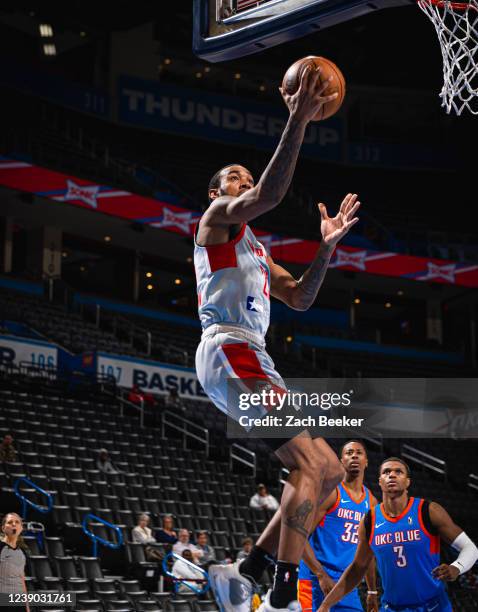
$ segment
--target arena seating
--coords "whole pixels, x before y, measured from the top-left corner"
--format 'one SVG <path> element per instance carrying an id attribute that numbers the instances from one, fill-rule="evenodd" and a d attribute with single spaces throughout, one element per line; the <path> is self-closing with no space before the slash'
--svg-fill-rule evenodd
<path id="1" fill-rule="evenodd" d="M 175 324 L 151 318 L 121 314 L 123 330 L 115 323 L 116 313 L 103 308 L 100 327 L 95 326 L 85 312 L 83 317 L 77 309 L 68 309 L 59 303 L 52 303 L 43 298 L 26 294 L 0 290 L 0 320 L 12 320 L 20 322 L 38 332 L 44 337 L 75 353 L 97 351 L 151 358 L 161 361 L 194 367 L 195 353 L 200 337 L 200 328 Z M 280 328 L 276 338 L 268 336 L 268 349 L 280 372 L 286 377 L 347 376 L 392 376 L 413 377 L 418 375 L 451 377 L 469 375 L 464 367 L 424 361 L 411 364 L 408 360 L 392 356 L 380 355 L 380 359 L 363 351 L 356 352 L 325 349 L 320 349 L 314 357 L 313 350 L 306 345 L 285 347 Z M 145 332 L 131 341 L 127 337 L 128 333 L 124 329 L 142 328 L 151 332 L 152 348 L 150 356 L 146 352 Z M 325 335 L 331 330 L 324 329 Z"/>
<path id="2" fill-rule="evenodd" d="M 224 419 L 211 405 L 198 402 L 185 402 L 183 414 L 210 429 L 212 442 L 208 458 L 202 450 L 184 450 L 180 439 L 172 437 L 162 438 L 159 428 L 140 429 L 136 416 L 120 416 L 116 398 L 96 391 L 92 394 L 65 393 L 63 388 L 52 383 L 47 387 L 25 377 L 3 376 L 0 380 L 0 437 L 8 431 L 13 434 L 19 455 L 14 463 L 4 463 L 0 475 L 3 503 L 12 503 L 11 489 L 16 478 L 23 475 L 54 494 L 54 509 L 46 516 L 30 511 L 27 518 L 45 523 L 47 537 L 42 548 L 34 538 L 27 538 L 31 551 L 29 570 L 29 588 L 67 588 L 79 591 L 79 609 L 113 609 L 113 605 L 123 605 L 132 610 L 215 609 L 213 603 L 173 598 L 171 593 L 159 595 L 156 586 L 142 582 L 140 568 L 145 559 L 138 547 L 130 543 L 130 530 L 140 512 L 147 511 L 156 526 L 162 514 L 173 513 L 177 527 L 187 527 L 191 532 L 206 529 L 219 559 L 223 559 L 239 549 L 241 540 L 246 534 L 256 538 L 265 524 L 265 519 L 249 509 L 248 501 L 255 488 L 255 479 L 245 473 L 232 472 L 224 454 Z M 413 480 L 411 493 L 433 499 L 443 504 L 462 527 L 474 538 L 478 536 L 473 518 L 477 496 L 452 482 L 445 483 L 413 467 Z M 99 558 L 91 558 L 91 543 L 85 538 L 79 523 L 88 511 L 121 526 L 127 544 L 117 552 L 100 547 Z M 271 492 L 279 497 L 278 481 L 270 481 L 274 474 L 279 475 L 279 463 L 271 459 L 260 441 L 240 441 L 256 453 L 260 479 L 269 478 Z M 378 466 L 385 454 L 397 451 L 390 440 L 390 448 L 382 450 L 370 445 L 367 480 L 377 496 L 376 477 Z M 107 448 L 114 462 L 122 471 L 122 475 L 106 477 L 95 466 L 98 448 Z M 462 443 L 444 441 L 440 448 L 447 454 L 469 453 Z M 103 525 L 92 525 L 104 538 L 110 538 Z M 29 498 L 42 503 L 35 491 L 28 491 Z M 333 446 L 337 451 L 342 440 L 331 440 Z M 459 607 L 465 611 L 474 607 Z"/>

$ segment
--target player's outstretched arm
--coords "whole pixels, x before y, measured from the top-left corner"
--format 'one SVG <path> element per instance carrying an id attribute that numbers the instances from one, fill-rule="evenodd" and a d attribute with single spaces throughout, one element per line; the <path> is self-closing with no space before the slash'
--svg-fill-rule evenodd
<path id="1" fill-rule="evenodd" d="M 360 524 L 358 532 L 359 536 L 359 541 L 354 559 L 353 561 L 345 571 L 335 586 L 325 598 L 318 612 L 327 612 L 346 595 L 354 589 L 362 580 L 373 557 L 373 553 L 367 540 L 364 519 Z"/>
<path id="2" fill-rule="evenodd" d="M 235 224 L 247 222 L 263 214 L 277 206 L 283 199 L 290 185 L 307 125 L 323 105 L 336 97 L 337 93 L 327 96 L 322 96 L 329 83 L 329 79 L 318 85 L 320 69 L 307 68 L 303 73 L 298 91 L 293 96 L 280 91 L 289 110 L 289 118 L 278 146 L 270 162 L 256 185 L 236 198 L 229 196 L 219 196 L 214 202 L 214 206 L 210 206 L 203 217 L 207 219 L 207 225 L 222 224 Z"/>
<path id="3" fill-rule="evenodd" d="M 339 240 L 343 237 L 358 220 L 355 215 L 360 205 L 355 194 L 348 194 L 342 202 L 338 214 L 332 218 L 328 217 L 326 208 L 324 204 L 318 204 L 321 216 L 321 228 L 322 240 L 316 256 L 310 266 L 298 281 L 294 279 L 292 275 L 283 268 L 274 263 L 271 258 L 268 259 L 271 275 L 271 294 L 285 303 L 290 307 L 297 310 L 306 310 L 312 306 L 325 277 L 334 249 Z"/>
<path id="4" fill-rule="evenodd" d="M 439 504 L 435 502 L 431 502 L 429 506 L 430 521 L 437 530 L 441 538 L 459 552 L 458 558 L 451 564 L 441 564 L 432 571 L 434 577 L 443 581 L 454 581 L 459 575 L 468 571 L 475 564 L 478 559 L 478 549 L 476 546 L 460 527 L 456 525 L 446 510 Z"/>

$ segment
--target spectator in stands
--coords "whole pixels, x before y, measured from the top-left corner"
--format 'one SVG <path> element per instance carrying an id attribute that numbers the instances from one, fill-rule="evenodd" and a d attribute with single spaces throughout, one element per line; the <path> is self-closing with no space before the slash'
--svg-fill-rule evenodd
<path id="1" fill-rule="evenodd" d="M 267 511 L 275 512 L 279 508 L 279 504 L 276 498 L 268 493 L 267 489 L 265 484 L 260 483 L 257 488 L 257 493 L 252 496 L 249 504 L 252 509 L 257 509 Z"/>
<path id="2" fill-rule="evenodd" d="M 105 474 L 114 475 L 121 472 L 115 467 L 110 458 L 107 449 L 99 449 L 99 454 L 97 462 L 97 468 Z"/>
<path id="3" fill-rule="evenodd" d="M 179 396 L 177 388 L 171 388 L 165 402 L 166 408 L 175 410 L 180 409 L 184 411 L 186 409 L 183 405 Z"/>
<path id="4" fill-rule="evenodd" d="M 197 541 L 197 548 L 204 553 L 200 559 L 199 565 L 204 568 L 208 567 L 210 563 L 216 561 L 216 556 L 214 548 L 208 544 L 208 535 L 206 531 L 202 531 L 198 533 L 196 541 Z"/>
<path id="5" fill-rule="evenodd" d="M 128 395 L 128 400 L 133 403 L 137 405 L 147 406 L 153 408 L 155 407 L 157 403 L 154 395 L 148 392 L 141 390 L 136 383 L 132 388 Z"/>
<path id="6" fill-rule="evenodd" d="M 179 529 L 178 540 L 173 547 L 173 552 L 177 554 L 181 555 L 185 549 L 189 549 L 191 552 L 193 557 L 194 563 L 199 563 L 203 555 L 203 551 L 198 548 L 190 542 L 190 535 L 188 529 Z"/>
<path id="7" fill-rule="evenodd" d="M 25 570 L 26 557 L 24 551 L 26 546 L 21 535 L 23 528 L 22 518 L 17 513 L 9 513 L 4 516 L 1 524 L 0 559 L 0 593 L 26 593 L 27 591 L 24 574 Z M 16 610 L 29 612 L 29 605 L 21 607 L 15 607 Z M 0 610 L 4 611 L 11 610 L 10 606 L 1 606 Z"/>
<path id="8" fill-rule="evenodd" d="M 182 555 L 186 561 L 178 558 L 173 565 L 172 572 L 175 577 L 183 579 L 194 579 L 194 582 L 180 582 L 177 588 L 177 592 L 181 593 L 190 592 L 188 593 L 194 592 L 193 589 L 189 588 L 188 584 L 195 587 L 196 589 L 200 589 L 203 586 L 201 582 L 196 582 L 196 580 L 205 580 L 204 574 L 198 569 L 193 568 L 189 563 L 195 563 L 193 556 L 193 554 L 190 549 L 187 548 L 183 550 Z"/>
<path id="9" fill-rule="evenodd" d="M 10 434 L 6 434 L 0 446 L 0 462 L 13 462 L 16 460 L 17 452 L 13 445 L 13 438 Z"/>
<path id="10" fill-rule="evenodd" d="M 253 539 L 249 537 L 246 537 L 242 542 L 242 549 L 238 554 L 236 560 L 239 561 L 247 557 L 248 555 L 252 549 L 253 545 Z"/>
<path id="11" fill-rule="evenodd" d="M 140 543 L 145 545 L 145 556 L 148 561 L 156 561 L 160 562 L 164 557 L 164 553 L 159 549 L 152 546 L 158 543 L 152 534 L 152 530 L 148 526 L 150 518 L 147 514 L 141 514 L 139 517 L 137 526 L 133 528 L 132 533 L 133 541 Z"/>
<path id="12" fill-rule="evenodd" d="M 170 515 L 165 515 L 162 520 L 162 527 L 156 531 L 156 538 L 158 542 L 163 543 L 174 545 L 178 541 L 177 532 L 173 528 L 173 517 Z"/>

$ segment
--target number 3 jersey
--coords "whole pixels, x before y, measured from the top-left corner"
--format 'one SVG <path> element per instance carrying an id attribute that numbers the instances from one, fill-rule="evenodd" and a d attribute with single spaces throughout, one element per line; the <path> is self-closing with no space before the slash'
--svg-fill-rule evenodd
<path id="1" fill-rule="evenodd" d="M 209 246 L 199 246 L 195 239 L 194 261 L 197 284 L 199 316 L 203 330 L 213 324 L 230 324 L 242 326 L 264 337 L 268 329 L 270 317 L 270 272 L 265 248 L 257 239 L 248 225 L 243 224 L 238 235 L 227 243 Z"/>
<path id="2" fill-rule="evenodd" d="M 315 530 L 310 536 L 309 541 L 315 555 L 325 570 L 342 573 L 352 562 L 355 554 L 358 541 L 358 526 L 371 507 L 371 492 L 367 487 L 362 487 L 362 494 L 356 502 L 347 487 L 343 482 L 336 488 L 337 494 L 336 502 L 327 512 Z M 299 578 L 304 579 L 311 579 L 314 575 L 302 560 L 299 569 Z"/>
<path id="3" fill-rule="evenodd" d="M 429 517 L 428 502 L 422 499 L 411 497 L 404 511 L 397 517 L 389 517 L 381 504 L 372 509 L 366 520 L 366 530 L 371 548 L 375 555 L 384 591 L 383 600 L 392 606 L 409 606 L 420 605 L 445 593 L 443 583 L 432 576 L 432 570 L 440 564 L 440 536 L 435 533 Z"/>

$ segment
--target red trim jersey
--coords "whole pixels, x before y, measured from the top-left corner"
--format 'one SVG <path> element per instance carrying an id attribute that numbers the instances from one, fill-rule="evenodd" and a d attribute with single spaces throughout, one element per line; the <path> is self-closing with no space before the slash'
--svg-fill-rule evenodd
<path id="1" fill-rule="evenodd" d="M 324 569 L 342 573 L 353 560 L 358 542 L 358 526 L 371 507 L 371 491 L 367 488 L 362 486 L 362 493 L 359 499 L 355 501 L 350 491 L 343 482 L 336 488 L 337 494 L 336 502 L 327 512 L 308 540 L 316 556 Z M 302 560 L 299 569 L 299 577 L 303 579 L 309 579 L 314 575 Z"/>
<path id="2" fill-rule="evenodd" d="M 270 319 L 270 271 L 267 261 L 267 254 L 265 248 L 257 239 L 248 225 L 243 224 L 238 235 L 227 243 L 210 246 L 199 246 L 195 238 L 194 261 L 197 285 L 199 316 L 203 330 L 214 324 L 230 324 L 242 326 L 263 337 L 267 331 Z"/>
<path id="3" fill-rule="evenodd" d="M 371 510 L 369 544 L 375 555 L 384 591 L 382 600 L 392 606 L 417 606 L 442 595 L 445 589 L 443 583 L 432 576 L 432 570 L 440 564 L 440 537 L 430 533 L 424 522 L 422 509 L 425 500 L 411 497 L 406 507 L 398 517 L 391 517 L 386 514 L 383 503 Z"/>

